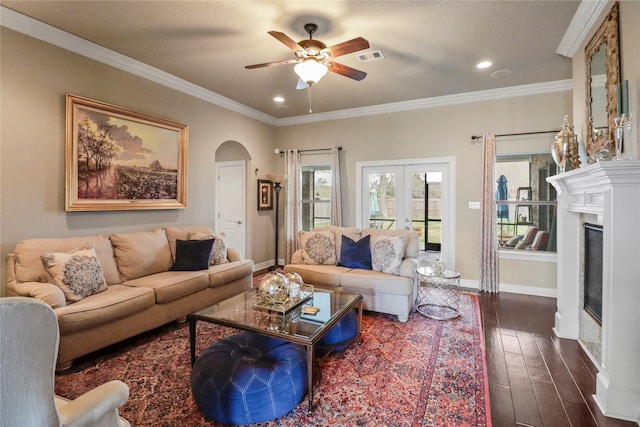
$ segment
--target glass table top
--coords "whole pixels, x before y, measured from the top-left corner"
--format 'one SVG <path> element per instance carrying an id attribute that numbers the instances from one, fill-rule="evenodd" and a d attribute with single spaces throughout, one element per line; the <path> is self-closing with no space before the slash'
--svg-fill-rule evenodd
<path id="1" fill-rule="evenodd" d="M 195 319 L 279 337 L 285 337 L 291 341 L 299 341 L 303 343 L 315 343 L 319 338 L 324 330 L 332 327 L 337 321 L 340 314 L 356 306 L 362 299 L 361 295 L 350 294 L 337 290 L 328 290 L 315 287 L 312 296 L 308 299 L 285 313 L 270 310 L 260 307 L 256 307 L 256 290 L 247 291 L 197 312 L 189 316 Z M 305 307 L 313 307 L 320 309 L 314 314 L 305 312 Z"/>

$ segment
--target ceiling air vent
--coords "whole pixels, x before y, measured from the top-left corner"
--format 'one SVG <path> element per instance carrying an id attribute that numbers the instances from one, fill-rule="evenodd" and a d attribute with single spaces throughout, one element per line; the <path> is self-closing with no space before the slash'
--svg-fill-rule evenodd
<path id="1" fill-rule="evenodd" d="M 379 50 L 376 51 L 368 52 L 360 54 L 357 55 L 357 58 L 362 62 L 366 62 L 376 60 L 384 59 L 384 54 Z"/>

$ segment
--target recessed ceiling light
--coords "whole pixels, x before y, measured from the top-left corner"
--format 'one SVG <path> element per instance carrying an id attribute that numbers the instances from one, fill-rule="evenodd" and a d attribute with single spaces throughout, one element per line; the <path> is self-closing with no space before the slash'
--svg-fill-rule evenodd
<path id="1" fill-rule="evenodd" d="M 284 97 L 280 96 L 277 96 L 273 98 L 274 101 L 278 103 L 281 103 L 285 101 Z"/>
<path id="2" fill-rule="evenodd" d="M 481 69 L 489 68 L 492 64 L 492 62 L 488 61 L 482 61 L 476 65 L 476 68 Z"/>

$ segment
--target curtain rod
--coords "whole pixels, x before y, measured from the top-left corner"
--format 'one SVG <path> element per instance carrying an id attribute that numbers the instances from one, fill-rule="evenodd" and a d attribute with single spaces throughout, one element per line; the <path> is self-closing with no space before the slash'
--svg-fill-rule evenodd
<path id="1" fill-rule="evenodd" d="M 318 149 L 307 149 L 299 150 L 297 151 L 301 153 L 304 152 L 311 152 L 326 151 L 330 151 L 333 149 L 331 148 L 320 148 Z M 283 154 L 285 150 L 280 149 L 276 148 L 275 150 L 275 154 Z M 336 148 L 340 151 L 343 149 L 341 148 L 343 147 L 339 146 Z"/>
<path id="2" fill-rule="evenodd" d="M 557 133 L 560 131 L 558 130 L 553 130 L 549 131 L 545 131 L 527 132 L 518 133 L 504 134 L 499 134 L 495 135 L 496 138 L 499 137 L 515 136 L 528 135 L 540 134 L 553 133 Z M 473 144 L 477 142 L 481 142 L 482 139 L 483 141 L 483 136 L 479 136 L 473 135 L 471 137 L 471 143 Z"/>

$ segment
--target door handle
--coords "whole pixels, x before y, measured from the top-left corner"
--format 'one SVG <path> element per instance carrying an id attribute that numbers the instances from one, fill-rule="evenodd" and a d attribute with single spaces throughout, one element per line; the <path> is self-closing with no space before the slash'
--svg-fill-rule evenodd
<path id="1" fill-rule="evenodd" d="M 240 225 L 243 223 L 239 220 L 235 221 L 236 224 Z"/>

